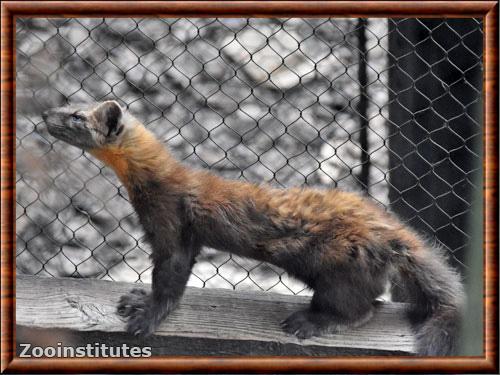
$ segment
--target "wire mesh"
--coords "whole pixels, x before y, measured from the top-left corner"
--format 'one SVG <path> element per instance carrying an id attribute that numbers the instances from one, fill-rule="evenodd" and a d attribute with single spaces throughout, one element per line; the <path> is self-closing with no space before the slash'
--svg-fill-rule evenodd
<path id="1" fill-rule="evenodd" d="M 78 19 L 33 18 L 16 20 L 17 154 L 17 270 L 22 273 L 52 276 L 92 277 L 128 281 L 149 281 L 151 276 L 150 252 L 126 193 L 112 171 L 87 154 L 49 136 L 40 115 L 44 109 L 69 103 L 116 99 L 167 144 L 175 156 L 194 167 L 207 168 L 222 176 L 284 187 L 306 185 L 361 190 L 448 250 L 454 264 L 462 269 L 470 241 L 473 193 L 480 191 L 481 155 L 482 21 L 474 19 L 230 19 Z M 206 248 L 192 272 L 189 286 L 247 288 L 297 294 L 309 292 L 276 267 Z"/>

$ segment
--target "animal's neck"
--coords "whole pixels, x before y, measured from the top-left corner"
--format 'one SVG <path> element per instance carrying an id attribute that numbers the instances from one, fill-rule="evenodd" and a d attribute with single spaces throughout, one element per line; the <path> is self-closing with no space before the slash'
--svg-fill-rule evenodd
<path id="1" fill-rule="evenodd" d="M 127 130 L 120 144 L 114 145 L 110 145 L 97 149 L 90 150 L 90 153 L 112 168 L 129 191 L 134 185 L 145 180 L 155 179 L 160 180 L 169 175 L 176 172 L 177 169 L 182 168 L 178 162 L 172 157 L 163 144 L 156 139 L 152 133 L 151 133 L 141 125 L 139 124 Z"/>

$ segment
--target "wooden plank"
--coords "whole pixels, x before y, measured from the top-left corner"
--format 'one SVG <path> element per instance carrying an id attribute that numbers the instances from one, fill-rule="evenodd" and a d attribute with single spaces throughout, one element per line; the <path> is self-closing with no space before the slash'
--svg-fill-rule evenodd
<path id="1" fill-rule="evenodd" d="M 125 323 L 115 312 L 119 297 L 135 286 L 149 290 L 150 285 L 113 282 L 92 279 L 46 278 L 18 275 L 16 285 L 16 306 L 17 342 L 32 342 L 36 339 L 44 344 L 62 342 L 69 342 L 74 346 L 97 342 L 113 345 L 151 346 L 154 355 L 341 355 L 394 354 L 404 355 L 413 353 L 414 339 L 403 312 L 404 304 L 383 304 L 377 310 L 373 319 L 366 325 L 342 334 L 333 334 L 300 341 L 295 337 L 284 333 L 279 326 L 279 322 L 295 311 L 308 305 L 309 297 L 291 296 L 260 292 L 247 292 L 217 289 L 188 288 L 179 307 L 160 327 L 151 338 L 139 339 L 124 332 Z"/>

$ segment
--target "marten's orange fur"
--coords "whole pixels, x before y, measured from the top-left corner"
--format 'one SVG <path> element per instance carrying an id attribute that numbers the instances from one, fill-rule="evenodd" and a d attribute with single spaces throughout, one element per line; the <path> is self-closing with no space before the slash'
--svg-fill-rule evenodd
<path id="1" fill-rule="evenodd" d="M 331 252 L 325 253 L 323 257 L 331 257 L 337 262 L 345 261 L 348 257 L 349 244 L 367 245 L 373 242 L 374 233 L 381 237 L 387 237 L 387 241 L 395 237 L 400 239 L 408 246 L 417 250 L 421 247 L 419 239 L 412 233 L 407 231 L 401 224 L 390 215 L 383 213 L 380 208 L 354 194 L 338 190 L 319 190 L 299 188 L 285 189 L 275 189 L 265 186 L 226 180 L 202 171 L 187 169 L 175 160 L 155 137 L 141 125 L 137 124 L 120 145 L 112 145 L 90 150 L 90 153 L 112 168 L 130 192 L 135 179 L 148 170 L 157 175 L 165 185 L 177 191 L 195 194 L 198 198 L 198 204 L 208 211 L 221 206 L 229 208 L 249 199 L 254 202 L 256 210 L 270 213 L 271 219 L 280 220 L 287 218 L 293 226 L 304 220 L 302 228 L 310 233 L 325 234 L 332 230 L 332 225 L 343 226 L 334 240 L 337 245 L 331 247 Z"/>
<path id="2" fill-rule="evenodd" d="M 104 145 L 98 148 L 94 148 L 89 150 L 91 154 L 101 160 L 106 164 L 114 169 L 120 179 L 125 185 L 129 185 L 129 177 L 134 175 L 134 171 L 151 170 L 157 171 L 161 174 L 169 172 L 169 166 L 176 164 L 172 157 L 164 152 L 164 147 L 156 140 L 152 134 L 145 129 L 142 125 L 139 124 L 130 130 L 127 138 L 124 138 L 120 144 L 114 144 Z"/>

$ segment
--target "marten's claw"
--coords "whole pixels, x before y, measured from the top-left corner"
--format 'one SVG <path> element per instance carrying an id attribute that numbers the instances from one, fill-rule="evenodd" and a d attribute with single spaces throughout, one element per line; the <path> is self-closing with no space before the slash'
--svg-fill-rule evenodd
<path id="1" fill-rule="evenodd" d="M 306 339 L 320 334 L 320 330 L 318 326 L 315 322 L 311 321 L 308 315 L 308 311 L 297 311 L 291 315 L 281 323 L 281 326 L 284 331 L 295 336 L 300 339 Z"/>
<path id="2" fill-rule="evenodd" d="M 154 333 L 156 327 L 155 318 L 150 315 L 152 315 L 150 309 L 146 309 L 140 311 L 138 310 L 132 315 L 129 318 L 127 326 L 127 331 L 132 334 L 136 336 L 145 337 L 149 336 Z"/>
<path id="3" fill-rule="evenodd" d="M 158 319 L 158 314 L 155 314 L 152 304 L 150 296 L 144 289 L 134 288 L 125 295 L 120 298 L 117 308 L 118 314 L 127 319 L 127 331 L 135 336 L 146 337 L 152 334 L 155 330 L 160 319 Z"/>

